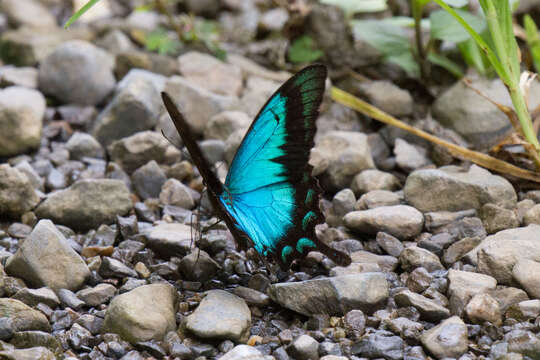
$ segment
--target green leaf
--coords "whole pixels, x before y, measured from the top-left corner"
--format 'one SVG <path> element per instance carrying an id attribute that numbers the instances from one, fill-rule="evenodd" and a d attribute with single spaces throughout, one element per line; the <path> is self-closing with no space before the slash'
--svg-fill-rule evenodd
<path id="1" fill-rule="evenodd" d="M 321 3 L 335 6 L 340 8 L 344 11 L 347 16 L 351 16 L 357 13 L 378 12 L 383 11 L 387 9 L 387 0 L 320 0 Z"/>
<path id="2" fill-rule="evenodd" d="M 468 0 L 442 0 L 448 5 L 456 8 L 460 8 L 465 6 L 468 5 Z"/>
<path id="3" fill-rule="evenodd" d="M 464 76 L 464 74 L 461 68 L 458 64 L 451 60 L 447 57 L 436 53 L 430 52 L 427 57 L 430 62 L 443 68 L 455 76 L 455 77 L 460 78 Z"/>
<path id="4" fill-rule="evenodd" d="M 472 38 L 464 42 L 458 44 L 458 47 L 461 53 L 463 58 L 468 65 L 472 66 L 482 75 L 487 75 L 488 71 L 487 63 L 487 59 L 483 53 L 481 52 L 479 47 Z"/>
<path id="5" fill-rule="evenodd" d="M 306 35 L 303 35 L 293 41 L 288 50 L 288 57 L 291 62 L 296 63 L 308 63 L 317 60 L 325 54 L 321 50 L 317 49 L 315 43 L 311 37 Z"/>
<path id="6" fill-rule="evenodd" d="M 383 56 L 384 61 L 390 62 L 399 66 L 403 69 L 410 75 L 416 77 L 419 73 L 419 68 L 417 63 L 414 58 L 409 38 L 405 34 L 402 28 L 384 20 L 352 20 L 351 24 L 353 31 L 355 37 L 363 40 L 378 50 Z"/>
<path id="7" fill-rule="evenodd" d="M 524 17 L 524 25 L 526 32 L 526 38 L 536 72 L 540 72 L 540 38 L 538 34 L 538 29 L 534 21 L 528 13 Z"/>
<path id="8" fill-rule="evenodd" d="M 159 28 L 149 33 L 145 38 L 145 46 L 147 50 L 156 52 L 163 55 L 176 54 L 180 49 L 182 44 L 177 40 L 173 38 L 169 37 L 168 33 L 164 29 Z"/>
<path id="9" fill-rule="evenodd" d="M 70 17 L 64 26 L 64 28 L 67 28 L 74 22 L 78 19 L 100 0 L 89 0 L 85 5 L 80 8 L 77 12 Z"/>
<path id="10" fill-rule="evenodd" d="M 457 43 L 468 40 L 471 36 L 469 34 L 451 14 L 441 9 L 431 13 L 429 18 L 431 26 L 431 37 L 435 39 Z M 483 32 L 486 28 L 486 23 L 484 18 L 472 14 L 466 11 L 460 10 L 455 10 L 469 25 L 474 30 L 478 33 Z"/>

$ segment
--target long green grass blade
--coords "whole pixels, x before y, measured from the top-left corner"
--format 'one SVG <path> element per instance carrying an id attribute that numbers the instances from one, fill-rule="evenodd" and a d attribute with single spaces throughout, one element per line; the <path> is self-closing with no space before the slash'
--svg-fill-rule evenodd
<path id="1" fill-rule="evenodd" d="M 535 70 L 537 73 L 540 72 L 540 37 L 538 33 L 538 29 L 534 21 L 530 15 L 526 14 L 524 17 L 524 25 L 526 32 L 527 42 L 531 55 Z"/>
<path id="2" fill-rule="evenodd" d="M 64 26 L 64 28 L 67 28 L 74 22 L 78 19 L 100 0 L 90 0 L 74 14 L 70 17 Z"/>

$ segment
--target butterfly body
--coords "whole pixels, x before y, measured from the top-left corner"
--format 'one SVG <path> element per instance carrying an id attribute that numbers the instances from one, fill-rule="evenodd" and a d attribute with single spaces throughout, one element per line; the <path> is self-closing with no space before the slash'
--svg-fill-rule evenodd
<path id="1" fill-rule="evenodd" d="M 162 94 L 164 102 L 207 187 L 210 200 L 219 217 L 224 220 L 237 242 L 243 247 L 249 242 L 261 255 L 273 257 L 283 269 L 288 268 L 293 260 L 304 256 L 311 250 L 321 251 L 340 265 L 346 265 L 351 262 L 348 256 L 327 246 L 315 237 L 315 225 L 323 222 L 324 218 L 318 206 L 320 192 L 317 182 L 311 176 L 312 167 L 308 163 L 316 129 L 315 124 L 323 94 L 327 68 L 321 65 L 314 65 L 306 68 L 287 81 L 264 105 L 248 130 L 231 164 L 224 184 L 219 181 L 191 135 L 189 127 L 167 94 Z"/>

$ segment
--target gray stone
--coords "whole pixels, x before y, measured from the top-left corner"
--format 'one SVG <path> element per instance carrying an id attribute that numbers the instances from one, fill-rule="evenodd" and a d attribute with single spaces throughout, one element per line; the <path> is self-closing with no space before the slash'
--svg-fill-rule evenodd
<path id="1" fill-rule="evenodd" d="M 236 346 L 221 357 L 220 360 L 266 360 L 267 358 L 258 350 L 255 347 L 241 344 Z"/>
<path id="2" fill-rule="evenodd" d="M 166 205 L 172 205 L 187 209 L 192 209 L 195 205 L 195 203 L 192 194 L 192 190 L 185 185 L 179 181 L 175 179 L 168 179 L 163 185 L 160 192 L 159 196 L 160 202 Z"/>
<path id="3" fill-rule="evenodd" d="M 399 179 L 392 174 L 388 173 L 375 169 L 367 169 L 355 176 L 351 184 L 351 188 L 357 196 L 371 191 L 378 190 L 384 190 L 393 191 L 399 189 L 400 185 Z"/>
<path id="4" fill-rule="evenodd" d="M 319 355 L 318 351 L 319 343 L 315 339 L 308 335 L 304 335 L 306 334 L 300 336 L 293 341 L 288 349 L 289 353 L 294 359 L 305 360 L 319 360 Z"/>
<path id="5" fill-rule="evenodd" d="M 390 255 L 395 257 L 399 257 L 404 248 L 403 244 L 399 240 L 393 236 L 384 232 L 378 232 L 376 236 L 376 241 L 378 245 Z"/>
<path id="6" fill-rule="evenodd" d="M 46 286 L 54 290 L 63 289 L 75 290 L 81 287 L 90 275 L 89 269 L 83 259 L 73 250 L 63 234 L 58 231 L 58 230 L 50 220 L 40 220 L 30 235 L 22 244 L 15 254 L 9 258 L 6 264 L 6 271 L 9 275 L 20 277 L 33 286 L 38 287 Z"/>
<path id="7" fill-rule="evenodd" d="M 525 302 L 529 300 L 526 292 L 518 288 L 510 287 L 499 286 L 494 289 L 487 292 L 491 296 L 498 301 L 501 313 L 505 313 L 509 307 L 510 307 L 521 302 Z"/>
<path id="8" fill-rule="evenodd" d="M 426 321 L 435 322 L 435 323 L 446 318 L 450 317 L 450 311 L 436 302 L 419 294 L 414 293 L 409 290 L 404 290 L 395 295 L 394 299 L 395 299 L 397 305 L 401 307 L 412 306 L 416 308 L 419 312 L 422 319 Z"/>
<path id="9" fill-rule="evenodd" d="M 398 264 L 398 261 L 395 257 L 386 255 L 378 255 L 371 252 L 362 250 L 358 250 L 350 254 L 353 263 L 359 263 L 364 265 L 369 264 L 375 264 L 379 266 L 382 271 L 390 272 L 395 270 Z"/>
<path id="10" fill-rule="evenodd" d="M 101 264 L 99 268 L 99 274 L 103 277 L 109 278 L 110 277 L 122 278 L 127 277 L 137 277 L 137 272 L 118 260 L 110 257 L 103 257 Z"/>
<path id="11" fill-rule="evenodd" d="M 467 304 L 472 297 L 477 294 L 485 293 L 496 288 L 497 282 L 493 277 L 487 275 L 476 273 L 451 269 L 448 271 L 448 282 L 449 280 L 448 294 L 450 298 L 450 306 L 452 314 L 461 315 Z"/>
<path id="12" fill-rule="evenodd" d="M 342 220 L 343 216 L 352 211 L 354 207 L 356 201 L 354 193 L 349 189 L 343 189 L 335 194 L 332 200 L 332 207 L 328 209 L 328 211 L 326 214 L 326 220 L 329 225 L 336 227 L 341 225 Z"/>
<path id="13" fill-rule="evenodd" d="M 483 205 L 481 209 L 480 214 L 485 229 L 488 234 L 492 234 L 497 232 L 503 230 L 511 228 L 516 228 L 520 226 L 520 222 L 518 218 L 517 214 L 514 210 L 506 209 L 500 206 L 493 204 L 489 203 Z"/>
<path id="14" fill-rule="evenodd" d="M 39 72 L 39 87 L 45 93 L 53 96 L 65 103 L 72 103 L 84 105 L 95 105 L 101 103 L 113 89 L 116 83 L 113 73 L 114 59 L 108 53 L 88 42 L 80 40 L 73 40 L 61 44 L 48 56 L 40 63 Z"/>
<path id="15" fill-rule="evenodd" d="M 451 245 L 445 250 L 442 259 L 445 265 L 451 265 L 458 261 L 470 251 L 480 244 L 482 240 L 480 237 L 476 236 L 474 237 L 467 237 L 460 240 L 456 242 Z"/>
<path id="16" fill-rule="evenodd" d="M 189 251 L 192 241 L 192 230 L 190 226 L 178 223 L 158 223 L 157 225 L 145 231 L 145 236 L 147 240 L 147 246 L 159 254 L 169 256 L 177 256 L 180 254 L 184 255 Z"/>
<path id="17" fill-rule="evenodd" d="M 517 354 L 522 354 L 522 357 L 514 357 L 514 359 L 526 358 L 530 358 L 537 359 L 540 355 L 540 340 L 538 336 L 527 330 L 516 329 L 506 334 L 504 340 L 508 343 L 507 352 Z"/>
<path id="18" fill-rule="evenodd" d="M 401 197 L 396 193 L 384 190 L 374 190 L 364 194 L 360 197 L 355 205 L 354 210 L 364 210 L 371 209 L 379 207 L 399 205 L 401 201 Z"/>
<path id="19" fill-rule="evenodd" d="M 367 336 L 357 343 L 353 345 L 351 352 L 358 355 L 365 356 L 369 358 L 382 358 L 390 360 L 396 360 L 403 359 L 403 355 L 404 341 L 398 336 L 387 336 L 375 333 Z"/>
<path id="20" fill-rule="evenodd" d="M 51 289 L 44 287 L 45 288 L 35 289 L 23 288 L 16 293 L 12 298 L 19 300 L 30 306 L 34 307 L 40 303 L 42 303 L 54 309 L 56 307 L 60 304 L 60 301 L 56 295 Z"/>
<path id="21" fill-rule="evenodd" d="M 40 346 L 36 347 L 32 347 L 27 349 L 7 349 L 0 352 L 0 358 L 7 360 L 54 360 L 58 358 L 47 348 Z"/>
<path id="22" fill-rule="evenodd" d="M 372 209 L 360 211 L 354 211 L 347 214 L 343 219 L 345 226 L 352 230 L 362 233 L 375 234 L 380 231 L 383 231 L 399 238 L 404 239 L 412 238 L 420 234 L 423 226 L 424 220 L 422 213 L 410 206 L 404 205 L 395 205 L 397 206 L 379 207 Z"/>
<path id="23" fill-rule="evenodd" d="M 124 52 L 131 51 L 136 49 L 136 47 L 130 39 L 125 33 L 120 30 L 110 30 L 102 37 L 96 41 L 96 45 L 107 50 L 109 52 L 114 54 Z"/>
<path id="24" fill-rule="evenodd" d="M 489 322 L 495 326 L 500 326 L 502 323 L 502 316 L 499 304 L 493 297 L 486 293 L 481 293 L 473 296 L 465 308 L 465 312 L 467 316 L 472 323 L 477 323 L 481 324 L 485 322 Z"/>
<path id="25" fill-rule="evenodd" d="M 103 326 L 105 331 L 115 333 L 119 335 L 124 339 L 132 343 L 136 343 L 140 341 L 147 341 L 153 339 L 158 341 L 162 340 L 168 332 L 176 330 L 176 324 L 175 317 L 177 302 L 177 293 L 173 286 L 166 284 L 152 284 L 141 286 L 124 294 L 118 295 L 112 300 L 107 310 Z"/>
<path id="26" fill-rule="evenodd" d="M 189 81 L 196 85 L 216 94 L 228 96 L 238 96 L 242 89 L 242 73 L 240 68 L 234 65 L 225 63 L 210 55 L 198 52 L 192 51 L 181 55 L 178 59 L 180 73 Z"/>
<path id="27" fill-rule="evenodd" d="M 2 35 L 2 52 L 0 56 L 8 63 L 19 66 L 33 66 L 37 63 L 43 60 L 54 51 L 57 46 L 67 41 L 75 39 L 90 40 L 94 37 L 93 33 L 88 27 L 71 27 L 67 29 L 59 28 L 48 28 L 47 31 L 38 31 L 34 28 L 29 26 L 23 26 L 16 30 L 5 31 Z"/>
<path id="28" fill-rule="evenodd" d="M 63 350 L 60 343 L 55 336 L 46 332 L 42 331 L 34 330 L 24 331 L 15 332 L 10 342 L 13 345 L 17 348 L 34 348 L 40 346 L 47 348 L 60 357 L 63 352 Z"/>
<path id="29" fill-rule="evenodd" d="M 338 131 L 332 131 L 319 138 L 313 151 L 319 154 L 324 162 L 328 164 L 325 170 L 325 176 L 323 180 L 330 190 L 334 191 L 338 191 L 350 185 L 355 175 L 364 169 L 374 168 L 374 164 L 371 155 L 366 135 L 362 133 Z"/>
<path id="30" fill-rule="evenodd" d="M 160 133 L 149 131 L 144 131 L 122 139 L 115 141 L 108 147 L 108 151 L 111 157 L 111 160 L 120 165 L 126 172 L 130 174 L 138 168 L 152 160 L 161 163 L 165 158 L 166 151 L 168 144 L 167 140 Z"/>
<path id="31" fill-rule="evenodd" d="M 434 327 L 426 331 L 421 335 L 420 340 L 429 353 L 439 359 L 446 358 L 458 358 L 466 352 L 468 348 L 468 336 L 467 327 L 459 317 L 453 316 Z"/>
<path id="32" fill-rule="evenodd" d="M 241 129 L 247 129 L 251 123 L 251 119 L 246 113 L 239 111 L 224 111 L 213 116 L 206 125 L 204 133 L 206 139 L 217 139 L 225 141 L 234 131 Z"/>
<path id="33" fill-rule="evenodd" d="M 20 331 L 35 330 L 50 332 L 51 327 L 47 318 L 44 314 L 37 310 L 35 310 L 18 300 L 7 298 L 0 298 L 0 318 L 10 318 L 14 332 Z"/>
<path id="34" fill-rule="evenodd" d="M 477 264 L 479 271 L 492 276 L 498 280 L 499 284 L 510 285 L 514 284 L 512 270 L 514 266 L 519 259 L 528 259 L 536 261 L 540 261 L 540 252 L 538 235 L 540 230 L 540 225 L 532 224 L 526 227 L 523 227 L 501 231 L 496 234 L 487 237 L 476 247 L 464 256 L 467 261 L 473 264 Z"/>
<path id="35" fill-rule="evenodd" d="M 210 164 L 215 164 L 219 162 L 224 160 L 225 142 L 221 140 L 213 139 L 204 140 L 199 143 L 203 156 L 207 159 Z"/>
<path id="36" fill-rule="evenodd" d="M 85 304 L 85 303 L 76 296 L 76 294 L 71 291 L 67 289 L 60 289 L 57 291 L 58 297 L 64 307 L 69 307 L 75 310 L 78 310 L 82 308 Z"/>
<path id="37" fill-rule="evenodd" d="M 70 138 L 66 144 L 66 148 L 70 154 L 70 159 L 75 160 L 81 160 L 85 157 L 97 158 L 102 159 L 105 157 L 105 152 L 103 148 L 99 142 L 95 138 L 88 134 L 80 132 L 75 132 Z"/>
<path id="38" fill-rule="evenodd" d="M 201 134 L 205 128 L 208 121 L 211 117 L 225 110 L 229 110 L 237 104 L 238 100 L 236 97 L 215 94 L 191 82 L 184 77 L 176 76 L 172 76 L 166 84 L 165 89 L 182 112 L 186 120 L 196 134 Z"/>
<path id="39" fill-rule="evenodd" d="M 106 303 L 113 298 L 116 292 L 116 288 L 110 284 L 99 284 L 95 286 L 96 287 L 83 289 L 77 292 L 77 296 L 82 300 L 89 306 L 96 307 L 102 304 Z"/>
<path id="40" fill-rule="evenodd" d="M 132 175 L 133 186 L 140 197 L 144 200 L 151 198 L 159 198 L 161 189 L 167 180 L 165 173 L 159 166 L 155 160 L 151 160 L 151 161 L 137 169 Z"/>
<path id="41" fill-rule="evenodd" d="M 205 251 L 200 250 L 196 250 L 182 258 L 178 265 L 181 272 L 184 276 L 184 278 L 188 280 L 204 282 L 212 279 L 220 268 L 219 264 L 214 261 Z"/>
<path id="42" fill-rule="evenodd" d="M 409 92 L 398 87 L 393 82 L 386 80 L 382 80 L 378 81 L 361 82 L 357 88 L 360 92 L 360 96 L 366 99 L 370 104 L 391 115 L 398 117 L 411 115 L 413 110 L 413 99 Z"/>
<path id="43" fill-rule="evenodd" d="M 271 298 L 282 306 L 308 316 L 314 314 L 326 314 L 333 315 L 344 314 L 353 309 L 361 309 L 366 312 L 370 312 L 380 307 L 387 299 L 389 290 L 387 281 L 382 273 L 361 273 L 357 274 L 311 280 L 293 283 L 278 283 L 270 286 L 268 292 Z"/>
<path id="44" fill-rule="evenodd" d="M 247 287 L 239 286 L 233 289 L 234 294 L 244 299 L 248 305 L 258 306 L 261 307 L 266 306 L 270 304 L 270 300 L 269 296 L 261 292 Z"/>
<path id="45" fill-rule="evenodd" d="M 9 22 L 12 26 L 17 27 L 24 25 L 37 28 L 53 28 L 57 26 L 55 17 L 53 16 L 43 4 L 38 1 L 30 0 L 3 0 L 1 7 L 2 12 L 6 15 Z M 47 31 L 44 29 L 36 29 L 36 31 Z"/>
<path id="46" fill-rule="evenodd" d="M 540 279 L 538 278 L 538 274 L 540 270 L 540 263 L 535 261 L 523 258 L 525 259 L 518 259 L 512 270 L 512 274 L 514 278 L 529 295 L 531 297 L 536 299 L 540 299 Z"/>
<path id="47" fill-rule="evenodd" d="M 473 164 L 467 172 L 456 166 L 448 166 L 437 169 L 416 170 L 407 179 L 404 189 L 406 201 L 422 212 L 437 211 L 452 211 L 465 210 L 473 208 L 478 210 L 486 203 L 492 203 L 507 208 L 514 208 L 517 201 L 517 196 L 513 187 L 507 180 Z"/>
<path id="48" fill-rule="evenodd" d="M 407 172 L 410 172 L 427 166 L 431 164 L 431 162 L 427 156 L 427 150 L 419 146 L 414 145 L 410 144 L 403 139 L 397 138 L 395 141 L 394 149 L 394 153 L 396 156 L 396 165 L 400 168 Z"/>
<path id="49" fill-rule="evenodd" d="M 419 267 L 423 267 L 430 272 L 438 270 L 443 270 L 444 268 L 439 259 L 436 255 L 429 251 L 425 249 L 416 246 L 412 246 L 404 249 L 401 253 L 399 258 L 401 265 L 404 270 L 409 271 Z"/>
<path id="50" fill-rule="evenodd" d="M 149 130 L 156 126 L 158 119 L 159 112 L 162 106 L 160 97 L 154 81 L 143 76 L 133 76 L 126 82 L 119 86 L 113 98 L 106 107 L 98 116 L 92 129 L 92 133 L 101 144 L 107 146 L 115 141 L 142 131 Z"/>
<path id="51" fill-rule="evenodd" d="M 506 318 L 512 318 L 520 321 L 524 321 L 532 319 L 536 319 L 540 314 L 540 300 L 536 299 L 532 300 L 528 300 L 520 302 L 510 306 L 506 312 L 505 315 Z"/>
<path id="52" fill-rule="evenodd" d="M 477 76 L 471 78 L 471 84 L 466 84 L 458 81 L 435 101 L 433 105 L 433 115 L 441 124 L 454 130 L 478 148 L 487 150 L 494 145 L 513 129 L 506 116 L 495 104 L 512 107 L 511 99 L 501 79 L 492 80 Z M 534 81 L 529 92 L 529 108 L 535 108 L 539 104 L 537 95 L 539 86 L 538 81 Z"/>
<path id="53" fill-rule="evenodd" d="M 10 65 L 6 65 L 4 66 L 0 66 L 0 87 L 19 86 L 36 89 L 38 85 L 38 69 L 31 67 L 17 67 Z"/>
<path id="54" fill-rule="evenodd" d="M 28 179 L 31 183 L 34 188 L 41 191 L 44 191 L 44 181 L 40 176 L 29 163 L 25 160 L 26 161 L 19 162 L 14 168 L 18 170 L 26 175 Z"/>
<path id="55" fill-rule="evenodd" d="M 104 179 L 90 179 L 88 180 L 79 180 L 68 188 L 49 195 L 37 208 L 35 212 L 38 218 L 47 218 L 52 220 L 56 223 L 62 224 L 74 229 L 85 229 L 94 228 L 105 223 L 113 223 L 117 215 L 124 215 L 133 207 L 129 191 L 124 183 L 120 180 Z"/>
<path id="56" fill-rule="evenodd" d="M 27 176 L 22 172 L 14 168 L 7 164 L 0 164 L 0 213 L 7 217 L 18 218 L 24 213 L 34 208 L 39 203 L 40 199 Z"/>
<path id="57" fill-rule="evenodd" d="M 185 325 L 187 329 L 198 337 L 206 339 L 229 339 L 235 341 L 239 341 L 246 340 L 248 335 L 251 322 L 251 313 L 244 300 L 234 295 L 222 290 L 210 290 L 194 312 L 186 318 Z"/>
<path id="58" fill-rule="evenodd" d="M 523 221 L 524 225 L 536 224 L 540 225 L 540 204 L 537 204 L 532 207 L 527 211 L 526 212 L 523 217 Z"/>
<path id="59" fill-rule="evenodd" d="M 254 118 L 265 103 L 279 87 L 281 83 L 291 76 L 288 73 L 286 78 L 277 82 L 265 77 L 260 77 L 260 75 L 248 76 L 241 100 L 240 107 L 247 114 L 249 118 Z M 233 58 L 229 58 L 230 62 Z"/>
<path id="60" fill-rule="evenodd" d="M 279 31 L 282 29 L 289 19 L 289 14 L 287 10 L 283 8 L 278 7 L 267 11 L 263 13 L 260 19 L 260 26 L 269 31 Z"/>
<path id="61" fill-rule="evenodd" d="M 12 86 L 0 91 L 0 156 L 4 157 L 9 156 L 17 155 L 39 147 L 41 138 L 42 128 L 42 123 L 45 112 L 45 99 L 39 91 L 18 86 Z"/>

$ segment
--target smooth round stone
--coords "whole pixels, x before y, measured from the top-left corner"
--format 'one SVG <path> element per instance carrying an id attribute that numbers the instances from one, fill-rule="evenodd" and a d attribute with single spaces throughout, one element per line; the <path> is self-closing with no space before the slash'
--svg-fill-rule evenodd
<path id="1" fill-rule="evenodd" d="M 240 341 L 243 339 L 247 339 L 249 328 L 251 324 L 251 313 L 247 305 L 244 300 L 234 295 L 222 290 L 210 290 L 195 311 L 186 318 L 186 328 L 197 336 L 202 338 L 217 339 L 227 339 L 235 341 Z"/>

